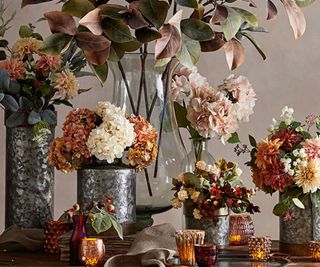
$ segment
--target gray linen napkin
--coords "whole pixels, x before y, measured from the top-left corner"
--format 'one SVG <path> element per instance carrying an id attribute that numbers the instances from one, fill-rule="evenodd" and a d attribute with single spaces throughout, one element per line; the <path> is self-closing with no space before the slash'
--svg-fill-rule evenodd
<path id="1" fill-rule="evenodd" d="M 33 252 L 38 251 L 42 249 L 43 245 L 44 234 L 43 229 L 23 229 L 16 225 L 12 225 L 3 232 L 0 237 L 0 249 L 1 251 L 5 250 L 9 252 L 18 251 L 29 251 Z"/>
<path id="2" fill-rule="evenodd" d="M 124 266 L 133 267 L 156 266 L 161 267 L 165 267 L 164 261 L 168 259 L 173 257 L 176 253 L 175 233 L 176 231 L 174 227 L 170 224 L 160 224 L 162 225 L 153 226 L 145 229 L 137 234 L 136 238 L 132 245 L 131 249 L 129 250 L 128 254 L 124 255 L 118 255 L 111 258 L 106 262 L 105 267 L 120 267 Z"/>

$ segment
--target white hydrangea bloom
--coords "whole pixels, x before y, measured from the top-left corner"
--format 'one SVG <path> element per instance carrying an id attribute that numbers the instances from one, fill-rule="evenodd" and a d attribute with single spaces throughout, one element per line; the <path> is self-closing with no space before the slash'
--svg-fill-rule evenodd
<path id="1" fill-rule="evenodd" d="M 105 160 L 109 163 L 113 163 L 116 158 L 121 158 L 125 149 L 129 146 L 131 146 L 134 141 L 136 136 L 134 131 L 134 127 L 125 117 L 117 115 L 113 115 L 115 116 L 110 116 L 108 121 L 104 120 L 104 121 L 100 126 L 93 130 L 91 132 L 87 142 L 87 146 L 92 155 L 93 155 L 100 160 Z"/>
<path id="2" fill-rule="evenodd" d="M 120 108 L 114 105 L 107 101 L 102 102 L 101 100 L 97 105 L 95 110 L 96 114 L 100 116 L 104 121 L 107 121 L 111 119 L 109 118 L 115 115 L 122 116 L 124 116 L 124 111 Z"/>

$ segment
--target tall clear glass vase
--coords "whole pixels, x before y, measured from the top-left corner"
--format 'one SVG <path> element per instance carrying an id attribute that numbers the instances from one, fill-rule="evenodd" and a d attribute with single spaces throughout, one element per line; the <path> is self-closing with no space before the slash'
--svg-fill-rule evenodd
<path id="1" fill-rule="evenodd" d="M 172 77 L 172 73 L 177 65 L 173 62 L 162 68 L 156 68 L 154 54 L 142 53 L 131 53 L 125 55 L 120 62 L 114 63 L 111 66 L 114 77 L 114 81 L 113 104 L 121 107 L 126 110 L 126 114 L 138 114 L 144 116 L 156 129 L 158 133 L 158 156 L 154 164 L 145 170 L 138 173 L 137 182 L 137 228 L 140 230 L 153 224 L 152 215 L 166 211 L 171 208 L 171 199 L 173 198 L 172 183 L 172 177 L 176 177 L 180 173 L 181 161 L 185 154 L 175 117 L 173 104 L 170 98 L 170 86 Z"/>

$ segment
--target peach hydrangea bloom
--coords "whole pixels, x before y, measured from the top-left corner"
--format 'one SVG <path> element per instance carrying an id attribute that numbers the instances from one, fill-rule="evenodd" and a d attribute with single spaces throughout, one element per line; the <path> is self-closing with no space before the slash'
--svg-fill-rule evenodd
<path id="1" fill-rule="evenodd" d="M 77 96 L 78 95 L 79 85 L 77 80 L 73 73 L 68 69 L 66 69 L 59 73 L 56 73 L 53 79 L 53 83 L 55 88 L 59 91 L 60 95 L 65 98 L 71 99 Z"/>
<path id="2" fill-rule="evenodd" d="M 6 69 L 8 72 L 9 78 L 12 80 L 20 80 L 24 79 L 26 70 L 24 66 L 23 62 L 17 59 L 8 59 L 0 61 L 0 69 Z"/>
<path id="3" fill-rule="evenodd" d="M 12 53 L 14 57 L 22 60 L 26 57 L 24 56 L 32 55 L 33 53 L 37 53 L 39 49 L 42 44 L 42 41 L 32 37 L 28 37 L 26 38 L 22 38 L 17 41 L 13 46 L 12 49 Z"/>

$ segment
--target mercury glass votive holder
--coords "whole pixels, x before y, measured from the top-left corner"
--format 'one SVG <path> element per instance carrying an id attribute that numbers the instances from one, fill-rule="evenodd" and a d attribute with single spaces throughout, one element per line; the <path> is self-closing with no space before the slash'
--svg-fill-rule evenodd
<path id="1" fill-rule="evenodd" d="M 195 245 L 199 245 L 204 243 L 205 231 L 201 230 L 182 230 L 176 232 L 176 239 L 177 249 L 180 259 L 181 264 L 184 265 L 191 266 L 195 266 L 196 264 L 195 251 Z"/>
<path id="2" fill-rule="evenodd" d="M 254 234 L 254 225 L 252 219 L 250 215 L 245 215 L 241 214 L 243 215 L 232 215 L 230 216 L 229 227 L 229 245 L 232 246 L 236 246 L 247 245 L 249 237 L 253 236 Z"/>
<path id="3" fill-rule="evenodd" d="M 311 257 L 314 262 L 320 262 L 320 241 L 311 241 L 310 243 L 309 241 L 309 245 L 310 253 Z"/>
<path id="4" fill-rule="evenodd" d="M 267 236 L 262 237 L 258 237 L 252 236 L 254 237 L 250 237 L 248 241 L 249 252 L 249 256 L 251 260 L 256 261 L 267 261 L 270 257 L 271 251 L 271 247 L 272 241 L 271 243 L 271 238 Z"/>
<path id="5" fill-rule="evenodd" d="M 100 266 L 104 263 L 105 255 L 105 246 L 103 240 L 104 239 L 96 238 L 85 238 L 81 240 L 80 244 L 79 253 L 79 257 L 81 262 L 84 266 L 88 266 L 93 267 Z"/>

